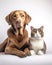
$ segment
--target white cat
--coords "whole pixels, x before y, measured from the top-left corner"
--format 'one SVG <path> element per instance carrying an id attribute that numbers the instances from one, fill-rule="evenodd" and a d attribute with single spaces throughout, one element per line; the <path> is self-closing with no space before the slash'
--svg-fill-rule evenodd
<path id="1" fill-rule="evenodd" d="M 43 41 L 44 34 L 43 30 L 43 26 L 42 26 L 39 28 L 35 28 L 31 26 L 31 36 L 30 41 L 32 48 L 35 52 L 35 54 L 41 55 L 46 53 L 46 45 L 44 39 Z M 33 53 L 31 50 L 31 55 Z"/>

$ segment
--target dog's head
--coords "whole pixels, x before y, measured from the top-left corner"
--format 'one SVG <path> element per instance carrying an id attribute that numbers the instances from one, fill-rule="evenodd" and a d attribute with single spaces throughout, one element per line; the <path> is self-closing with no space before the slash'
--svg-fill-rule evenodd
<path id="1" fill-rule="evenodd" d="M 5 17 L 7 18 L 5 18 L 9 25 L 13 25 L 16 30 L 19 28 L 23 28 L 24 26 L 25 25 L 26 25 L 30 22 L 31 18 L 25 11 L 21 10 L 17 10 L 10 13 L 10 14 Z"/>

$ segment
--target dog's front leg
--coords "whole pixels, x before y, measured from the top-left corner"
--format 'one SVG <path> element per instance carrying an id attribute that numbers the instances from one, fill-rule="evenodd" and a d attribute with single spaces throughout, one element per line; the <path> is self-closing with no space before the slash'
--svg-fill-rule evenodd
<path id="1" fill-rule="evenodd" d="M 25 48 L 24 51 L 26 55 L 26 56 L 30 56 L 31 54 L 29 49 L 27 48 Z"/>
<path id="2" fill-rule="evenodd" d="M 0 45 L 0 52 L 3 52 L 4 51 L 8 41 L 8 38 L 4 40 Z"/>
<path id="3" fill-rule="evenodd" d="M 28 39 L 28 38 L 29 37 L 25 38 L 19 43 L 20 48 L 24 46 L 24 43 L 25 45 Z"/>
<path id="4" fill-rule="evenodd" d="M 5 53 L 7 54 L 16 55 L 20 57 L 25 57 L 25 55 L 26 57 L 25 52 L 22 51 L 12 47 L 10 47 L 9 46 L 5 48 Z"/>

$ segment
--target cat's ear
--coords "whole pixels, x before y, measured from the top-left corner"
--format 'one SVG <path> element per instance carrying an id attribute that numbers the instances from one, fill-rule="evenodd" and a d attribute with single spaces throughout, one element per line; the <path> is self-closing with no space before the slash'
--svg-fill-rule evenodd
<path id="1" fill-rule="evenodd" d="M 44 26 L 41 26 L 40 29 L 43 30 L 44 28 Z"/>
<path id="2" fill-rule="evenodd" d="M 32 25 L 31 27 L 30 27 L 32 31 L 34 28 Z"/>

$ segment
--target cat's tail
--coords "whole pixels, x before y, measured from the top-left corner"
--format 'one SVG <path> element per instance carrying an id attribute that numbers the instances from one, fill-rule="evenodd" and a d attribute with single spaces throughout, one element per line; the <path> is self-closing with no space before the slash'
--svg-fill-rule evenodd
<path id="1" fill-rule="evenodd" d="M 7 44 L 8 38 L 4 40 L 3 43 L 0 44 L 0 52 L 4 52 L 5 48 Z"/>

